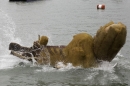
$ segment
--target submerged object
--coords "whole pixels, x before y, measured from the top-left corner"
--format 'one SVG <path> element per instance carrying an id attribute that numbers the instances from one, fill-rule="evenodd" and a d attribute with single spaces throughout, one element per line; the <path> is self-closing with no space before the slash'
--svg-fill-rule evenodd
<path id="1" fill-rule="evenodd" d="M 105 9 L 105 5 L 103 4 L 99 4 L 98 6 L 97 4 L 97 9 Z"/>

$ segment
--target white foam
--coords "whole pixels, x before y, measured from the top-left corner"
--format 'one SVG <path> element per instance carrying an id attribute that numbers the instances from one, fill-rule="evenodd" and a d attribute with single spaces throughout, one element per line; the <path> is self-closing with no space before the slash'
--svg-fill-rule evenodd
<path id="1" fill-rule="evenodd" d="M 10 39 L 8 41 L 12 40 L 11 41 L 16 41 L 19 42 L 20 40 L 18 38 L 15 38 L 14 34 L 15 35 L 15 29 L 16 29 L 16 26 L 13 20 L 12 19 L 9 15 L 0 9 L 0 13 L 1 14 L 0 17 L 2 17 L 1 22 L 3 23 L 0 26 L 0 30 L 3 31 L 3 37 L 6 37 L 7 39 Z M 7 40 L 6 40 L 7 41 Z"/>
<path id="2" fill-rule="evenodd" d="M 0 69 L 7 69 L 12 68 L 16 65 L 18 65 L 18 64 L 21 60 L 20 59 L 10 55 L 3 55 L 5 56 L 0 56 Z"/>
<path id="3" fill-rule="evenodd" d="M 71 69 L 82 68 L 79 66 L 75 67 L 71 64 L 73 63 L 67 63 L 66 65 L 62 62 L 58 62 L 56 65 L 58 69 L 58 70 L 63 71 L 67 71 Z"/>
<path id="4" fill-rule="evenodd" d="M 117 55 L 117 57 L 125 57 L 121 54 L 121 50 L 120 50 Z"/>
<path id="5" fill-rule="evenodd" d="M 0 44 L 1 48 L 0 46 L 0 54 L 2 55 L 6 55 L 8 50 L 9 43 L 12 42 L 20 42 L 20 39 L 19 38 L 15 38 L 15 32 L 16 26 L 14 22 L 10 16 L 2 10 L 0 8 L 0 17 L 1 21 L 0 26 L 0 38 L 1 36 L 0 42 L 1 40 Z"/>
<path id="6" fill-rule="evenodd" d="M 96 68 L 93 69 L 106 71 L 108 72 L 112 72 L 110 73 L 114 72 L 114 67 L 118 64 L 116 63 L 111 63 L 106 61 L 102 61 L 102 63 Z"/>
<path id="7" fill-rule="evenodd" d="M 1 36 L 0 43 L 0 69 L 4 69 L 13 68 L 15 64 L 17 64 L 19 61 L 19 59 L 11 55 L 10 54 L 9 56 L 10 52 L 8 49 L 10 41 L 11 42 L 18 42 L 19 44 L 20 40 L 20 39 L 16 37 L 15 36 L 15 32 L 16 26 L 13 20 L 12 19 L 7 13 L 0 9 L 0 38 Z"/>
<path id="8" fill-rule="evenodd" d="M 119 77 L 114 73 L 116 71 L 114 69 L 116 68 L 112 67 L 116 65 L 114 64 L 109 62 L 103 61 L 101 65 L 99 67 L 90 69 L 91 70 L 88 70 L 92 72 L 88 72 L 85 78 L 84 77 L 84 81 L 88 82 L 86 83 L 90 85 L 97 84 L 103 85 L 103 86 L 108 84 L 109 81 L 116 81 L 120 82 L 121 81 Z"/>
<path id="9" fill-rule="evenodd" d="M 119 51 L 119 52 L 115 58 L 114 58 L 112 62 L 118 62 L 120 68 L 121 67 L 126 68 L 126 69 L 130 69 L 130 63 L 129 59 L 130 61 L 129 57 L 124 57 L 121 53 L 121 51 Z"/>
<path id="10" fill-rule="evenodd" d="M 59 68 L 54 68 L 48 65 L 46 65 L 42 66 L 42 69 L 39 69 L 35 71 L 37 72 L 59 72 L 68 71 L 72 69 L 77 69 L 82 68 L 80 66 L 74 67 L 71 63 L 67 63 L 66 66 L 63 62 L 59 62 L 55 65 L 60 66 Z"/>

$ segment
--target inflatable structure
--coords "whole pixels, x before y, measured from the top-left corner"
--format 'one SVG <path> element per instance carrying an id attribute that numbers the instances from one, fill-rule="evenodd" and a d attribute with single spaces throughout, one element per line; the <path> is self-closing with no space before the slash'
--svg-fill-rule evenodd
<path id="1" fill-rule="evenodd" d="M 57 68 L 56 64 L 59 62 L 63 62 L 66 66 L 67 63 L 72 63 L 73 66 L 80 66 L 84 68 L 97 67 L 98 67 L 98 64 L 102 61 L 106 61 L 111 62 L 123 46 L 125 44 L 127 32 L 125 24 L 119 23 L 116 24 L 112 21 L 105 25 L 100 27 L 95 36 L 93 37 L 87 33 L 81 33 L 74 35 L 72 40 L 68 45 L 64 46 L 65 45 L 57 46 L 51 46 L 47 45 L 48 41 L 48 37 L 47 36 L 43 36 L 39 37 L 37 41 L 34 41 L 33 45 L 30 47 L 24 47 L 16 43 L 11 42 L 9 46 L 9 50 L 11 50 L 11 54 L 18 57 L 22 59 L 25 59 L 32 62 L 32 61 L 39 65 L 50 65 Z M 58 67 L 59 69 L 59 66 Z"/>

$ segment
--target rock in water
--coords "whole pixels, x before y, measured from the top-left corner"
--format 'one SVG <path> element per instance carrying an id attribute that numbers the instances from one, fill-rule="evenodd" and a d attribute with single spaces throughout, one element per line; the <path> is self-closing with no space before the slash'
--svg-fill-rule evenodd
<path id="1" fill-rule="evenodd" d="M 65 60 L 67 63 L 69 62 L 73 64 L 73 66 L 81 66 L 86 68 L 90 67 L 94 67 L 96 64 L 96 59 L 95 57 L 92 48 L 93 50 L 93 40 L 92 36 L 86 33 L 81 33 L 79 34 L 78 34 L 74 36 L 72 41 L 66 46 L 64 50 Z"/>
<path id="2" fill-rule="evenodd" d="M 110 61 L 108 62 L 112 61 L 112 60 L 123 46 L 125 44 L 127 31 L 126 30 L 126 26 L 124 24 L 120 23 L 114 24 L 114 22 L 109 22 L 109 23 L 102 27 L 100 27 L 100 28 L 97 32 L 96 36 L 94 38 L 94 48 L 93 48 L 96 58 L 99 60 Z"/>

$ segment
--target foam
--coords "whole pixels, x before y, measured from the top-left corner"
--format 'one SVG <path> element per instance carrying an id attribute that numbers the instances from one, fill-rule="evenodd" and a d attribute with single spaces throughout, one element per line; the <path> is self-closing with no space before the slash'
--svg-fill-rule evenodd
<path id="1" fill-rule="evenodd" d="M 13 68 L 15 64 L 17 64 L 18 61 L 19 63 L 19 59 L 18 59 L 13 56 L 9 55 L 9 52 L 8 47 L 10 42 L 20 42 L 20 39 L 19 38 L 15 38 L 15 32 L 16 26 L 14 22 L 10 16 L 2 10 L 0 8 L 0 38 L 1 36 L 0 43 L 0 47 L 1 45 L 0 50 L 0 69 L 4 69 Z"/>
<path id="2" fill-rule="evenodd" d="M 102 61 L 102 62 L 99 66 L 99 67 L 93 69 L 97 70 L 101 70 L 106 71 L 111 73 L 115 72 L 114 69 L 114 67 L 118 64 L 116 63 L 111 63 L 106 61 Z"/>
<path id="3" fill-rule="evenodd" d="M 15 32 L 16 26 L 14 22 L 10 16 L 2 10 L 0 8 L 0 22 L 1 20 L 0 27 L 0 38 L 1 36 L 0 42 L 1 40 L 0 44 L 1 48 L 0 46 L 0 54 L 3 55 L 7 55 L 8 53 L 8 46 L 10 42 L 18 42 L 18 44 L 21 40 L 19 38 L 15 38 Z"/>
<path id="4" fill-rule="evenodd" d="M 18 64 L 21 60 L 20 59 L 10 55 L 3 55 L 5 56 L 0 56 L 0 69 L 7 69 L 14 68 L 15 65 L 19 65 Z"/>
<path id="5" fill-rule="evenodd" d="M 82 67 L 79 66 L 75 67 L 70 63 L 65 64 L 67 65 L 63 64 L 63 62 L 59 62 L 55 65 L 59 65 L 61 67 L 57 69 L 57 68 L 52 67 L 48 65 L 46 65 L 42 66 L 42 69 L 37 69 L 36 72 L 61 72 L 68 71 L 72 69 L 78 69 Z"/>

